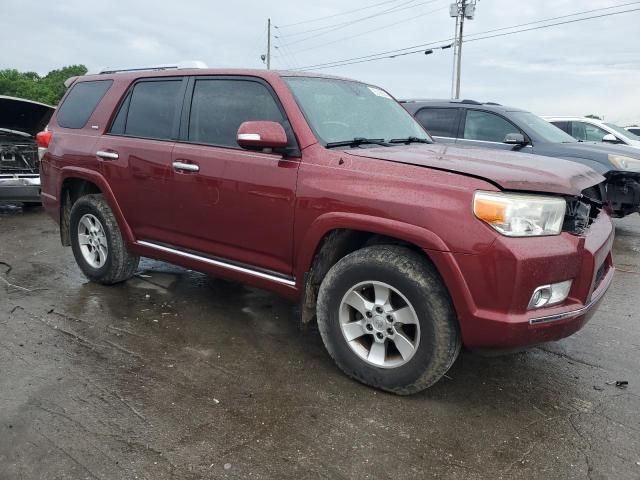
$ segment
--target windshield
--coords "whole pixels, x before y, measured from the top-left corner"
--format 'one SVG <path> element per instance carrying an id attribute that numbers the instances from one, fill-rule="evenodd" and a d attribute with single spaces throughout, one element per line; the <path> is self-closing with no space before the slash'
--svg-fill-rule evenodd
<path id="1" fill-rule="evenodd" d="M 607 127 L 628 138 L 635 141 L 640 141 L 640 137 L 629 131 L 617 125 L 609 123 L 604 123 Z"/>
<path id="2" fill-rule="evenodd" d="M 577 142 L 577 140 L 559 128 L 534 114 L 529 112 L 512 112 L 512 116 L 519 122 L 521 122 L 528 126 L 530 130 L 534 132 L 539 138 L 545 142 L 552 143 L 572 143 Z"/>
<path id="3" fill-rule="evenodd" d="M 432 141 L 429 136 L 407 111 L 385 92 L 375 87 L 352 81 L 322 78 L 304 77 L 286 77 L 284 79 L 292 91 L 300 108 L 317 137 L 325 144 L 348 141 L 355 139 L 375 139 L 386 142 L 390 140 L 414 137 L 426 141 Z"/>

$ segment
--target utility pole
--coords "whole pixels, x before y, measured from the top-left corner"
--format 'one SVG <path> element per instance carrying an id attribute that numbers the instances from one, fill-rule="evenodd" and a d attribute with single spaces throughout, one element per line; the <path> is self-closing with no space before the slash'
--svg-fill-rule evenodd
<path id="1" fill-rule="evenodd" d="M 450 16 L 456 17 L 456 31 L 454 45 L 454 73 L 452 81 L 452 97 L 456 99 L 460 98 L 461 69 L 462 65 L 462 50 L 465 19 L 473 19 L 475 14 L 476 0 L 459 0 L 450 6 Z"/>
<path id="2" fill-rule="evenodd" d="M 267 69 L 270 70 L 271 64 L 271 22 L 270 18 L 268 18 L 267 31 L 267 48 L 266 61 Z"/>

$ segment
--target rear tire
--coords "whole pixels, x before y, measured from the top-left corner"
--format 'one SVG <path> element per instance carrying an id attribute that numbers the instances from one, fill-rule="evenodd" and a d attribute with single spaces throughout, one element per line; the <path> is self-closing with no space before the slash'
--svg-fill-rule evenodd
<path id="1" fill-rule="evenodd" d="M 122 282 L 132 277 L 138 267 L 139 257 L 129 252 L 116 220 L 111 209 L 101 194 L 91 194 L 79 198 L 72 207 L 70 215 L 70 234 L 72 250 L 77 263 L 84 274 L 89 280 L 107 285 Z"/>
<path id="2" fill-rule="evenodd" d="M 349 376 L 365 384 L 401 395 L 413 394 L 427 388 L 437 382 L 449 369 L 459 354 L 461 343 L 456 316 L 447 291 L 434 267 L 421 255 L 405 247 L 392 245 L 367 247 L 345 256 L 330 269 L 320 287 L 317 306 L 318 327 L 327 350 L 339 367 Z"/>

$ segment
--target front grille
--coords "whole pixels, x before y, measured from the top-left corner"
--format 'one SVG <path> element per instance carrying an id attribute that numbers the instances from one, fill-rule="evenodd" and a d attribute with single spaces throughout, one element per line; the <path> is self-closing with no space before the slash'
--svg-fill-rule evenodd
<path id="1" fill-rule="evenodd" d="M 38 174 L 38 153 L 36 144 L 0 144 L 0 173 L 9 174 Z"/>

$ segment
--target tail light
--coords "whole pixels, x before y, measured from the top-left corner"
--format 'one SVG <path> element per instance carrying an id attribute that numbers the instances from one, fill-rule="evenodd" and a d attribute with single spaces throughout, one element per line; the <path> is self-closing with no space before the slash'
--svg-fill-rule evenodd
<path id="1" fill-rule="evenodd" d="M 47 151 L 52 138 L 52 132 L 46 130 L 40 132 L 36 134 L 36 140 L 38 147 L 38 157 L 41 162 Z"/>

